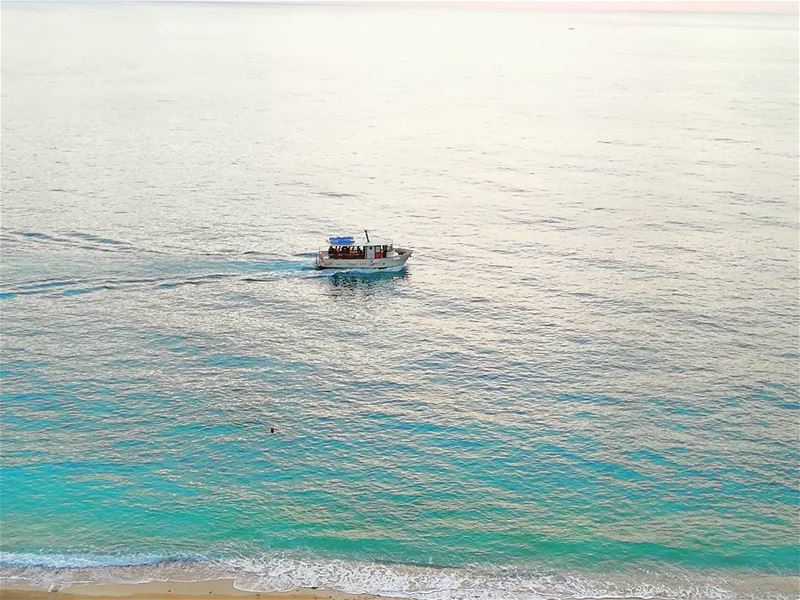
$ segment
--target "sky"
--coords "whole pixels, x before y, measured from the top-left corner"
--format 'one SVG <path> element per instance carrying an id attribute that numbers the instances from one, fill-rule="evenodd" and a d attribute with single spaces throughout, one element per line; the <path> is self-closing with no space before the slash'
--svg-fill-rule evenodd
<path id="1" fill-rule="evenodd" d="M 255 2 L 286 4 L 298 3 L 303 4 L 344 4 L 353 3 L 376 4 L 453 4 L 483 6 L 528 6 L 538 10 L 578 11 L 585 10 L 609 12 L 637 10 L 657 12 L 749 12 L 772 13 L 792 13 L 797 14 L 800 7 L 800 1 L 796 0 L 166 0 L 164 1 Z M 96 0 L 106 2 L 119 0 Z"/>
<path id="2" fill-rule="evenodd" d="M 516 0 L 440 0 L 447 3 L 486 5 L 527 5 L 545 10 L 584 10 L 589 9 L 595 11 L 630 11 L 633 6 L 650 11 L 667 12 L 758 12 L 797 13 L 800 2 L 791 0 L 610 0 Z M 410 0 L 393 0 L 398 3 Z M 426 0 L 418 0 L 418 3 L 426 3 Z M 366 2 L 383 0 L 360 0 Z M 282 0 L 291 2 L 304 0 Z M 333 2 L 338 0 L 319 0 Z"/>

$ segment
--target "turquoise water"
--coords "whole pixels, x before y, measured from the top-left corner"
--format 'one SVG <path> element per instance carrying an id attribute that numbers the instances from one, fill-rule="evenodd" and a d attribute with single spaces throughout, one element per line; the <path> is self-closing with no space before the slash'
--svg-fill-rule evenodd
<path id="1" fill-rule="evenodd" d="M 7 4 L 3 5 L 2 318 L 2 575 L 52 585 L 89 581 L 233 577 L 242 589 L 274 590 L 306 585 L 425 598 L 527 599 L 591 597 L 696 598 L 789 598 L 797 596 L 799 459 L 797 19 L 783 15 L 549 13 L 526 9 L 164 4 Z M 313 271 L 313 254 L 328 235 L 356 232 L 365 226 L 415 250 L 406 270 L 397 275 L 356 276 Z"/>

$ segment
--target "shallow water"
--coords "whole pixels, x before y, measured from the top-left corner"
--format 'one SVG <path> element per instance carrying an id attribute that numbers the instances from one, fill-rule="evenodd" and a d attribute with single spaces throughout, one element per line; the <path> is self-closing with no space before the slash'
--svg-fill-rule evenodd
<path id="1" fill-rule="evenodd" d="M 798 328 L 797 17 L 758 15 L 561 14 L 509 9 L 167 4 L 3 4 L 2 273 L 2 573 L 47 583 L 86 580 L 234 576 L 246 590 L 315 585 L 428 598 L 656 597 L 793 598 L 798 574 Z M 400 275 L 356 276 L 313 271 L 313 253 L 327 237 L 368 227 L 416 251 Z"/>

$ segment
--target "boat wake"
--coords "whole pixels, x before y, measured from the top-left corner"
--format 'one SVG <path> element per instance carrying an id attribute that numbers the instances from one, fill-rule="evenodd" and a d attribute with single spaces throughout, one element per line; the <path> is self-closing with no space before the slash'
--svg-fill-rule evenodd
<path id="1" fill-rule="evenodd" d="M 227 255 L 213 257 L 205 255 L 195 258 L 176 258 L 169 260 L 157 260 L 144 263 L 110 265 L 99 274 L 88 276 L 93 271 L 98 271 L 97 265 L 69 263 L 61 273 L 42 273 L 37 277 L 28 277 L 29 273 L 4 273 L 0 299 L 11 299 L 28 296 L 54 298 L 75 296 L 105 291 L 114 292 L 147 289 L 171 289 L 187 286 L 199 286 L 229 280 L 238 280 L 244 283 L 266 282 L 288 276 L 312 276 L 315 272 L 313 265 L 306 261 L 285 259 L 255 260 L 251 257 L 235 259 Z"/>
<path id="2" fill-rule="evenodd" d="M 5 252 L 0 300 L 9 300 L 30 297 L 57 299 L 104 292 L 117 292 L 148 289 L 167 290 L 189 286 L 198 286 L 234 280 L 247 284 L 272 282 L 277 278 L 292 277 L 329 279 L 333 284 L 378 281 L 405 275 L 405 266 L 383 269 L 315 270 L 313 260 L 317 255 L 314 251 L 283 255 L 260 251 L 242 251 L 197 252 L 182 248 L 144 248 L 127 241 L 109 238 L 84 232 L 50 233 L 2 229 L 0 233 Z"/>

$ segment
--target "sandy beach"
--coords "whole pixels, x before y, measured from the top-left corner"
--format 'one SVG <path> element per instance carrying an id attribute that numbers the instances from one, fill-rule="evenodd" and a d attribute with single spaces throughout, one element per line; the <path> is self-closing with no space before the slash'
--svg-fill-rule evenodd
<path id="1" fill-rule="evenodd" d="M 0 589 L 0 600 L 73 600 L 107 598 L 122 598 L 134 600 L 153 600 L 176 599 L 191 600 L 210 597 L 220 600 L 250 598 L 263 598 L 271 600 L 378 600 L 377 596 L 348 594 L 333 590 L 315 590 L 309 589 L 286 592 L 249 592 L 236 589 L 231 580 L 208 580 L 195 582 L 154 582 L 135 584 L 101 585 L 76 585 L 57 591 L 48 591 L 31 587 L 4 585 Z"/>

